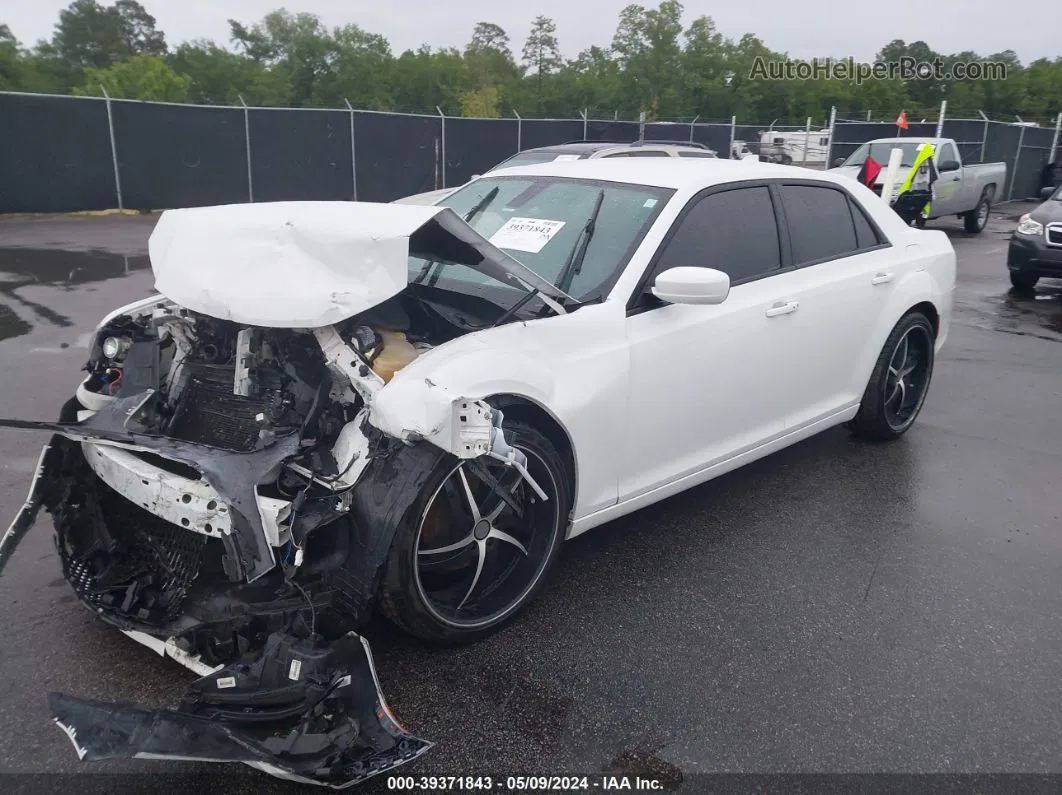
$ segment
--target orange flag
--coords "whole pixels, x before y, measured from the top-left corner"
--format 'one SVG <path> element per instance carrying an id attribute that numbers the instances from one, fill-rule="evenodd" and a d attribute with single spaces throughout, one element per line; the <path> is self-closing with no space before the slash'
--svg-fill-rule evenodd
<path id="1" fill-rule="evenodd" d="M 907 117 L 905 111 L 901 111 L 896 121 L 896 126 L 901 129 L 907 130 L 909 127 Z"/>

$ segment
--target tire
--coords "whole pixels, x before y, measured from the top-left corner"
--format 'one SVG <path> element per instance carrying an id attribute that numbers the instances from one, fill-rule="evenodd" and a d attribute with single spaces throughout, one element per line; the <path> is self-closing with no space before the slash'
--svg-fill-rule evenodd
<path id="1" fill-rule="evenodd" d="M 424 482 L 421 492 L 401 519 L 390 549 L 378 592 L 378 602 L 383 614 L 405 631 L 422 640 L 446 644 L 469 643 L 488 636 L 510 622 L 536 596 L 546 580 L 564 536 L 571 507 L 572 480 L 562 456 L 550 440 L 531 425 L 517 420 L 505 421 L 506 441 L 526 454 L 528 471 L 550 498 L 543 502 L 514 468 L 491 461 L 491 473 L 521 504 L 528 527 L 521 526 L 515 513 L 498 499 L 478 473 L 489 459 L 462 461 L 450 455 L 441 456 Z M 491 531 L 481 543 L 479 533 L 485 532 L 468 509 L 467 495 L 473 494 L 481 517 L 501 510 L 487 526 Z M 481 551 L 487 551 L 481 575 L 474 572 Z M 484 578 L 500 568 L 503 573 L 496 583 Z M 499 531 L 509 536 L 508 540 L 493 535 Z M 454 549 L 438 555 L 432 550 Z M 514 538 L 522 543 L 516 547 L 509 542 Z M 463 592 L 464 601 L 452 605 Z"/>
<path id="2" fill-rule="evenodd" d="M 786 165 L 792 165 L 793 161 L 790 155 L 783 155 L 781 158 L 781 164 Z"/>
<path id="3" fill-rule="evenodd" d="M 855 436 L 866 441 L 890 441 L 898 438 L 909 430 L 920 412 L 928 391 L 933 371 L 935 332 L 931 322 L 922 312 L 910 312 L 899 321 L 890 334 L 876 362 L 857 414 L 849 426 Z M 897 369 L 902 373 L 910 363 L 908 357 L 913 349 L 917 345 L 917 357 L 922 365 L 902 378 L 897 378 Z M 908 346 L 908 356 L 902 356 L 901 347 L 906 339 Z M 907 395 L 912 386 L 919 391 L 912 398 Z M 910 402 L 905 411 L 896 411 L 905 407 Z"/>
<path id="4" fill-rule="evenodd" d="M 988 188 L 986 188 L 982 194 L 976 207 L 963 215 L 964 227 L 965 231 L 971 233 L 981 233 L 987 224 L 991 205 L 991 201 Z"/>
<path id="5" fill-rule="evenodd" d="M 922 216 L 918 216 L 913 222 L 914 226 L 919 229 L 926 229 L 928 219 Z"/>
<path id="6" fill-rule="evenodd" d="M 1040 277 L 1036 274 L 1019 271 L 1010 271 L 1010 280 L 1013 287 L 1017 290 L 1025 292 L 1033 290 L 1038 282 Z"/>

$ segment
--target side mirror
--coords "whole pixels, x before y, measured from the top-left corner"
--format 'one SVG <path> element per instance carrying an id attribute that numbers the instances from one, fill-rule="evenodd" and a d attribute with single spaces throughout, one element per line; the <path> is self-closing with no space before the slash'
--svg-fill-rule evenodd
<path id="1" fill-rule="evenodd" d="M 845 162 L 845 158 L 839 157 L 834 159 L 833 164 L 834 167 L 839 167 L 843 166 Z"/>
<path id="2" fill-rule="evenodd" d="M 952 160 L 946 160 L 938 163 L 938 171 L 941 173 L 951 172 L 959 170 L 961 166 L 959 162 Z"/>
<path id="3" fill-rule="evenodd" d="M 709 268 L 683 266 L 669 269 L 658 275 L 651 289 L 654 296 L 663 301 L 676 304 L 703 305 L 722 303 L 727 297 L 730 289 L 730 280 L 728 275 L 721 271 Z"/>

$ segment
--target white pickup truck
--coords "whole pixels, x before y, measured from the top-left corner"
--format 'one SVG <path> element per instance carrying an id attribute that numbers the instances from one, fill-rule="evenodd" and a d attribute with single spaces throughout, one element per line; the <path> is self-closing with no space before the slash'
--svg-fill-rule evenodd
<path id="1" fill-rule="evenodd" d="M 963 165 L 955 140 L 947 138 L 901 137 L 878 139 L 862 144 L 847 159 L 841 158 L 835 159 L 833 171 L 856 179 L 868 156 L 883 166 L 877 180 L 876 189 L 880 194 L 892 148 L 900 148 L 903 152 L 901 167 L 894 186 L 890 204 L 914 162 L 920 146 L 927 142 L 934 146 L 933 163 L 937 173 L 937 179 L 934 184 L 930 219 L 953 215 L 963 218 L 966 231 L 975 233 L 983 230 L 987 222 L 991 205 L 1004 189 L 1007 169 L 1005 162 Z"/>

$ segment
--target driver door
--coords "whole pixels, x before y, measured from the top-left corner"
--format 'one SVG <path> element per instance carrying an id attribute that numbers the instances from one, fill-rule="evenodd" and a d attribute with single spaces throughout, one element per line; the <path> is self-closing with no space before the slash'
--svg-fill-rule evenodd
<path id="1" fill-rule="evenodd" d="M 620 500 L 630 499 L 698 473 L 719 462 L 776 439 L 785 433 L 787 384 L 796 374 L 797 362 L 787 361 L 785 342 L 792 310 L 781 273 L 782 247 L 771 194 L 765 183 L 711 188 L 691 200 L 670 231 L 628 307 L 626 333 L 630 354 L 628 425 L 617 438 L 624 439 L 620 477 Z M 676 266 L 706 266 L 728 273 L 732 281 L 729 296 L 719 305 L 667 305 L 651 295 L 650 288 L 659 273 Z"/>
<path id="2" fill-rule="evenodd" d="M 939 147 L 933 159 L 938 176 L 934 185 L 933 196 L 933 203 L 931 214 L 935 217 L 940 217 L 957 213 L 962 207 L 962 169 L 955 171 L 940 173 L 938 164 L 950 160 L 958 161 L 958 157 L 954 143 L 948 142 Z"/>

